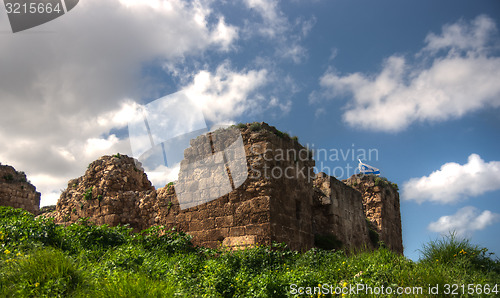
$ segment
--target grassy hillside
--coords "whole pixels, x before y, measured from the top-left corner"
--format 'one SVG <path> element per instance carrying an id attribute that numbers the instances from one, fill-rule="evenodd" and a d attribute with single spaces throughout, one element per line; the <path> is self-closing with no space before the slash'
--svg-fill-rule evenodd
<path id="1" fill-rule="evenodd" d="M 500 296 L 500 262 L 489 255 L 486 249 L 471 244 L 467 241 L 450 237 L 432 242 L 422 248 L 423 258 L 417 263 L 382 248 L 373 252 L 362 252 L 347 254 L 341 251 L 327 251 L 314 249 L 304 253 L 292 252 L 282 245 L 264 246 L 239 251 L 213 250 L 192 247 L 187 235 L 157 228 L 148 229 L 140 234 L 133 234 L 125 227 L 92 226 L 84 220 L 67 227 L 55 225 L 50 219 L 35 220 L 31 214 L 21 210 L 8 207 L 0 207 L 0 297 L 172 297 L 330 297 L 332 292 L 344 292 L 344 296 L 353 296 L 353 289 L 359 289 L 358 296 L 371 296 L 369 286 L 372 292 L 382 291 L 387 294 L 389 290 L 417 293 L 422 286 L 422 295 L 411 294 L 402 296 L 428 296 L 429 285 L 443 297 L 446 292 L 455 290 L 457 294 L 481 291 L 491 297 Z"/>

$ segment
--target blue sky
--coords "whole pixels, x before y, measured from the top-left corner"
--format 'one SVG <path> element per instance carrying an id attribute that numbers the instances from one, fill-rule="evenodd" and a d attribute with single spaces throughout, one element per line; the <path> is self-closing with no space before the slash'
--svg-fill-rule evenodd
<path id="1" fill-rule="evenodd" d="M 300 138 L 301 143 L 317 148 L 344 150 L 375 148 L 379 157 L 366 162 L 381 169 L 382 175 L 399 184 L 405 254 L 415 260 L 423 243 L 454 230 L 500 255 L 500 241 L 495 231 L 500 227 L 500 2 L 496 1 L 301 1 L 244 0 L 239 2 L 195 1 L 87 0 L 80 3 L 69 13 L 47 24 L 16 34 L 11 33 L 6 13 L 0 8 L 0 98 L 3 114 L 0 120 L 0 161 L 24 171 L 42 193 L 42 205 L 54 204 L 69 179 L 82 175 L 88 163 L 102 155 L 130 151 L 126 125 L 131 109 L 173 92 L 184 91 L 199 97 L 208 124 L 264 121 Z M 357 162 L 351 160 L 317 161 L 331 168 L 357 166 Z"/>

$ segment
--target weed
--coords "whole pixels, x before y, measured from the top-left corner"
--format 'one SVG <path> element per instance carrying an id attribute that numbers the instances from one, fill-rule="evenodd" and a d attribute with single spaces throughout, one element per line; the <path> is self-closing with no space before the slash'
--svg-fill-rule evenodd
<path id="1" fill-rule="evenodd" d="M 257 131 L 261 130 L 261 124 L 257 122 L 255 122 L 250 125 L 250 130 L 253 131 Z"/>
<path id="2" fill-rule="evenodd" d="M 90 200 L 92 199 L 92 195 L 93 187 L 92 185 L 91 187 L 87 188 L 83 196 L 85 200 Z"/>

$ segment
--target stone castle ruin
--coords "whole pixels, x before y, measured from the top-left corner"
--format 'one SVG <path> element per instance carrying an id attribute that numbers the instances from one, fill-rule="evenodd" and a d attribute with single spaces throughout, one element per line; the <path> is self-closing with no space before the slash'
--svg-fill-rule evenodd
<path id="1" fill-rule="evenodd" d="M 0 164 L 0 205 L 9 206 L 16 208 L 22 208 L 34 214 L 39 213 L 40 197 L 40 193 L 36 191 L 36 189 L 27 179 L 25 173 L 16 171 L 13 167 Z"/>
<path id="2" fill-rule="evenodd" d="M 374 248 L 381 242 L 398 253 L 403 253 L 398 187 L 383 179 L 373 176 L 353 176 L 345 181 L 340 181 L 323 173 L 316 174 L 312 171 L 315 163 L 311 152 L 296 140 L 265 123 L 253 123 L 234 127 L 240 133 L 232 134 L 227 130 L 218 130 L 191 140 L 190 147 L 185 150 L 178 181 L 158 189 L 154 188 L 136 160 L 124 155 L 104 156 L 91 163 L 83 176 L 69 181 L 67 189 L 62 192 L 55 211 L 43 215 L 54 217 L 56 222 L 63 224 L 72 223 L 84 217 L 97 224 L 106 224 L 110 225 L 129 224 L 136 232 L 155 225 L 161 225 L 191 234 L 194 244 L 214 248 L 222 245 L 235 248 L 275 242 L 285 242 L 292 250 L 306 250 L 313 247 L 332 248 Z M 242 143 L 242 149 L 226 150 L 239 139 Z M 211 167 L 203 167 L 210 160 Z"/>

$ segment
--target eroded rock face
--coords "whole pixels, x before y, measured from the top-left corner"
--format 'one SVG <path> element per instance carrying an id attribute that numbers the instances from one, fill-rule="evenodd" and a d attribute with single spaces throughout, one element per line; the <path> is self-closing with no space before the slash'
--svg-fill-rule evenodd
<path id="1" fill-rule="evenodd" d="M 13 167 L 5 165 L 0 165 L 0 205 L 9 206 L 16 208 L 22 208 L 36 215 L 39 211 L 40 199 L 40 193 L 36 191 L 36 189 L 27 179 L 25 173 L 16 171 Z"/>
<path id="2" fill-rule="evenodd" d="M 383 178 L 370 175 L 359 176 L 355 175 L 344 181 L 346 184 L 358 190 L 362 195 L 364 210 L 366 217 L 379 234 L 380 238 L 388 247 L 397 252 L 402 254 L 403 252 L 400 204 L 399 194 L 397 190 L 397 186 Z"/>

